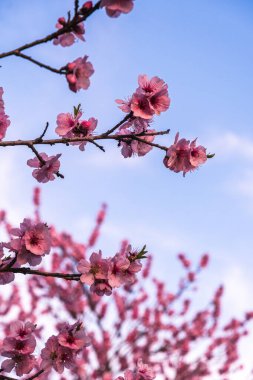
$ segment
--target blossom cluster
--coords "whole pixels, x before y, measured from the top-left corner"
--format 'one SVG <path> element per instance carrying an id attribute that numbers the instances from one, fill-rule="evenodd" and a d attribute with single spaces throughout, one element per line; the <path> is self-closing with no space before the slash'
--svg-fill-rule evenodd
<path id="1" fill-rule="evenodd" d="M 103 259 L 101 251 L 92 253 L 89 260 L 84 259 L 80 260 L 77 267 L 78 271 L 82 274 L 80 278 L 81 282 L 91 286 L 90 290 L 100 296 L 105 295 L 111 295 L 113 289 L 125 285 L 132 285 L 136 280 L 136 274 L 141 270 L 142 266 L 140 259 L 144 258 L 146 253 L 145 248 L 140 252 L 131 252 L 131 246 L 130 246 L 115 255 L 115 257 Z"/>
<path id="2" fill-rule="evenodd" d="M 87 120 L 80 120 L 82 113 L 80 110 L 80 105 L 75 110 L 73 115 L 69 113 L 62 113 L 57 116 L 57 127 L 55 131 L 60 137 L 65 138 L 76 138 L 81 137 L 79 138 L 91 136 L 97 126 L 97 119 L 92 117 Z M 79 145 L 79 150 L 83 151 L 88 141 L 83 141 L 79 142 L 70 143 L 74 145 Z"/>
<path id="3" fill-rule="evenodd" d="M 143 156 L 149 152 L 152 148 L 151 144 L 155 137 L 155 129 L 149 129 L 152 118 L 154 115 L 158 115 L 168 109 L 170 104 L 170 99 L 168 93 L 168 87 L 163 80 L 157 77 L 154 77 L 149 80 L 147 75 L 139 75 L 138 82 L 139 86 L 131 97 L 131 98 L 126 101 L 119 99 L 115 101 L 119 104 L 119 108 L 124 112 L 131 114 L 131 118 L 119 128 L 118 135 L 122 136 L 126 135 L 131 136 L 120 141 L 121 150 L 122 154 L 125 158 L 130 157 L 135 154 L 139 156 Z"/>
<path id="4" fill-rule="evenodd" d="M 150 120 L 155 114 L 158 115 L 162 112 L 164 112 L 169 108 L 170 104 L 170 99 L 168 93 L 168 85 L 160 78 L 155 76 L 150 79 L 145 75 L 139 75 L 138 80 L 138 87 L 132 96 L 128 101 L 120 100 L 116 100 L 123 112 L 133 112 L 133 116 L 141 118 L 145 120 Z"/>
<path id="5" fill-rule="evenodd" d="M 0 244 L 0 284 L 3 285 L 9 283 L 14 280 L 14 274 L 11 270 L 11 268 L 18 268 L 24 264 L 28 264 L 31 266 L 36 266 L 40 264 L 42 260 L 42 257 L 49 253 L 51 248 L 51 237 L 49 229 L 47 225 L 43 223 L 34 223 L 29 219 L 24 219 L 19 228 L 13 228 L 8 231 L 11 238 L 10 242 Z M 4 254 L 4 248 L 15 255 L 14 257 L 6 256 Z"/>
<path id="6" fill-rule="evenodd" d="M 8 335 L 3 341 L 1 347 L 1 355 L 8 358 L 3 361 L 1 366 L 1 370 L 7 372 L 11 372 L 14 368 L 17 375 L 19 376 L 30 373 L 34 367 L 35 363 L 35 357 L 36 356 L 32 355 L 35 349 L 36 345 L 36 340 L 34 334 L 33 335 L 36 326 L 29 322 L 24 323 L 20 321 L 17 321 L 10 324 L 9 328 Z"/>
<path id="7" fill-rule="evenodd" d="M 0 87 L 0 141 L 5 137 L 6 131 L 8 127 L 10 124 L 10 120 L 9 120 L 7 115 L 5 114 L 5 110 L 3 98 L 3 92 L 4 92 L 2 87 Z"/>
<path id="8" fill-rule="evenodd" d="M 61 153 L 54 156 L 48 156 L 46 153 L 42 152 L 44 153 L 40 153 L 40 157 L 36 156 L 32 159 L 27 160 L 27 165 L 33 168 L 35 168 L 32 173 L 33 176 L 38 182 L 43 183 L 54 180 L 55 179 L 55 175 L 59 172 L 60 164 L 59 158 L 61 157 Z"/>
<path id="9" fill-rule="evenodd" d="M 184 176 L 187 172 L 192 171 L 199 167 L 202 164 L 206 162 L 207 158 L 206 149 L 202 146 L 196 146 L 196 139 L 191 142 L 183 138 L 179 140 L 179 133 L 177 133 L 175 139 L 174 144 L 169 147 L 167 151 L 166 155 L 164 159 L 164 166 L 177 173 L 181 171 Z"/>
<path id="10" fill-rule="evenodd" d="M 74 25 L 73 28 L 72 32 L 65 33 L 61 35 L 54 39 L 53 43 L 55 44 L 53 45 L 60 45 L 63 47 L 71 46 L 78 39 L 82 40 L 80 41 L 85 41 L 84 37 L 83 36 L 85 32 L 83 21 Z M 59 30 L 66 26 L 67 25 L 67 21 L 64 17 L 60 17 L 57 22 L 55 27 Z"/>
<path id="11" fill-rule="evenodd" d="M 84 56 L 83 58 L 80 57 L 75 60 L 72 62 L 67 64 L 67 71 L 66 78 L 68 82 L 69 87 L 71 91 L 76 92 L 80 90 L 81 89 L 85 89 L 86 91 L 90 85 L 90 76 L 94 73 L 94 69 L 92 63 L 88 61 L 87 62 L 88 56 Z"/>
<path id="12" fill-rule="evenodd" d="M 46 372 L 51 371 L 52 367 L 58 373 L 62 374 L 65 368 L 69 369 L 74 366 L 75 362 L 76 355 L 81 352 L 82 349 L 90 345 L 90 340 L 85 331 L 83 326 L 81 322 L 77 322 L 71 325 L 67 323 L 60 323 L 58 326 L 59 334 L 56 336 L 54 335 L 49 338 L 41 352 L 41 361 L 40 368 Z"/>

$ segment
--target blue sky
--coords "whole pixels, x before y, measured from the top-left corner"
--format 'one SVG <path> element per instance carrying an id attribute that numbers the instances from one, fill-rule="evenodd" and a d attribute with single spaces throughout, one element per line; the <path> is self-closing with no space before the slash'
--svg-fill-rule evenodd
<path id="1" fill-rule="evenodd" d="M 155 126 L 159 130 L 171 128 L 171 135 L 162 139 L 164 144 L 170 145 L 176 132 L 189 139 L 195 138 L 217 155 L 198 171 L 183 177 L 167 170 L 162 164 L 163 152 L 153 151 L 144 158 L 123 159 L 118 148 L 106 143 L 106 155 L 89 145 L 83 154 L 76 148 L 63 148 L 62 170 L 66 178 L 43 185 L 43 215 L 46 221 L 57 224 L 59 228 L 70 231 L 80 240 L 88 235 L 96 212 L 102 202 L 109 203 L 108 219 L 103 229 L 103 237 L 99 246 L 108 255 L 115 251 L 121 238 L 129 238 L 136 247 L 146 243 L 155 258 L 155 272 L 173 288 L 180 272 L 175 256 L 180 251 L 186 252 L 195 261 L 204 252 L 209 252 L 212 258 L 210 267 L 201 280 L 202 293 L 198 299 L 202 304 L 221 281 L 226 285 L 224 310 L 227 315 L 239 315 L 246 309 L 253 308 L 252 293 L 253 237 L 252 230 L 253 208 L 253 180 L 252 89 L 253 85 L 252 68 L 253 55 L 252 34 L 253 5 L 251 1 L 215 0 L 136 0 L 134 12 L 116 19 L 109 19 L 103 11 L 98 12 L 86 22 L 86 44 L 79 43 L 69 48 L 56 47 L 51 44 L 34 48 L 28 54 L 58 68 L 79 56 L 88 55 L 96 70 L 89 90 L 74 94 L 69 91 L 64 78 L 36 67 L 13 56 L 1 61 L 0 82 L 5 90 L 6 110 L 12 122 L 7 139 L 38 137 L 47 120 L 51 124 L 47 137 L 54 136 L 55 122 L 58 113 L 71 111 L 73 105 L 81 103 L 85 117 L 98 117 L 100 132 L 106 129 L 122 118 L 122 113 L 116 106 L 113 100 L 131 95 L 137 86 L 137 75 L 145 73 L 151 76 L 158 75 L 168 83 L 171 100 L 170 110 L 156 119 Z M 58 16 L 65 16 L 74 1 L 2 0 L 0 4 L 1 32 L 6 37 L 1 39 L 1 50 L 5 51 L 52 32 Z M 25 164 L 31 153 L 22 148 L 0 150 L 1 171 L 0 208 L 9 208 L 12 219 L 18 221 L 29 214 L 32 189 L 36 184 L 31 175 L 31 170 Z M 59 147 L 47 151 L 58 153 Z"/>

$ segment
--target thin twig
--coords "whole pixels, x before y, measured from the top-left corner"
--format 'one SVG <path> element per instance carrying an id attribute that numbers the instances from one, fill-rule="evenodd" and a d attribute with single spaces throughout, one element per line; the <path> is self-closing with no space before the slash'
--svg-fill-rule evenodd
<path id="1" fill-rule="evenodd" d="M 79 0 L 75 0 L 74 5 L 74 13 L 76 17 L 78 14 L 79 4 Z"/>
<path id="2" fill-rule="evenodd" d="M 47 122 L 43 132 L 37 139 L 36 137 L 36 141 L 43 141 L 43 139 L 48 129 L 49 125 L 49 123 Z"/>
<path id="3" fill-rule="evenodd" d="M 110 135 L 112 133 L 119 127 L 133 116 L 133 112 L 130 112 L 130 113 L 126 115 L 123 119 L 112 128 L 105 132 L 103 135 L 106 136 Z"/>
<path id="4" fill-rule="evenodd" d="M 33 63 L 52 72 L 59 74 L 64 75 L 67 73 L 67 70 L 63 68 L 59 69 L 56 69 L 39 61 L 34 59 L 31 57 L 24 54 L 19 51 L 16 51 L 14 55 L 20 57 Z"/>
<path id="5" fill-rule="evenodd" d="M 94 145 L 104 152 L 105 152 L 105 148 L 101 145 L 94 141 L 90 141 L 90 143 L 94 144 Z"/>
<path id="6" fill-rule="evenodd" d="M 77 274 L 69 274 L 50 272 L 45 272 L 37 270 L 30 269 L 29 267 L 24 267 L 20 268 L 5 268 L 0 270 L 0 273 L 18 273 L 26 275 L 28 274 L 31 275 L 36 275 L 45 277 L 49 277 L 60 278 L 68 280 L 79 281 L 80 279 L 81 274 L 75 273 Z"/>

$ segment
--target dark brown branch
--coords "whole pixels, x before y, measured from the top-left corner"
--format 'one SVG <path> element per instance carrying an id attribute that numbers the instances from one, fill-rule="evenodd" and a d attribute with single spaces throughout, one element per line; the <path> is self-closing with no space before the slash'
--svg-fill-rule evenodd
<path id="1" fill-rule="evenodd" d="M 43 38 L 34 41 L 30 43 L 28 43 L 17 48 L 4 53 L 0 54 L 0 59 L 6 57 L 14 55 L 18 52 L 20 53 L 22 51 L 41 44 L 46 43 L 64 34 L 72 31 L 74 26 L 75 26 L 81 22 L 84 21 L 95 12 L 95 11 L 99 9 L 100 5 L 100 1 L 99 1 L 90 9 L 86 9 L 88 10 L 84 14 L 79 17 L 75 17 L 71 20 L 62 28 L 50 34 Z"/>
<path id="2" fill-rule="evenodd" d="M 76 17 L 78 14 L 79 4 L 79 0 L 75 0 L 74 3 L 74 13 Z"/>
<path id="3" fill-rule="evenodd" d="M 56 69 L 39 61 L 34 59 L 31 57 L 24 54 L 19 51 L 17 51 L 13 54 L 16 56 L 20 57 L 33 63 L 52 72 L 59 74 L 61 74 L 65 75 L 67 72 L 67 70 L 63 68 L 59 69 Z"/>
<path id="4" fill-rule="evenodd" d="M 47 122 L 43 132 L 37 139 L 36 137 L 36 141 L 40 142 L 44 140 L 43 139 L 48 129 L 49 125 L 49 123 Z"/>
<path id="5" fill-rule="evenodd" d="M 28 146 L 31 150 L 35 149 L 33 145 L 46 145 L 65 144 L 67 145 L 74 142 L 85 142 L 93 143 L 98 140 L 110 140 L 123 141 L 127 139 L 137 139 L 142 142 L 148 144 L 147 141 L 141 139 L 141 137 L 150 136 L 155 136 L 168 134 L 169 130 L 164 131 L 152 132 L 146 132 L 135 134 L 118 135 L 116 134 L 112 135 L 100 134 L 102 135 L 84 137 L 66 138 L 62 138 L 43 140 L 41 141 L 36 139 L 32 140 L 26 140 L 4 141 L 0 141 L 0 147 L 17 146 Z M 156 147 L 163 150 L 167 147 L 162 146 L 158 144 L 152 144 Z M 34 152 L 36 155 L 35 151 Z"/>
<path id="6" fill-rule="evenodd" d="M 133 114 L 131 111 L 130 113 L 126 115 L 123 119 L 112 128 L 105 132 L 103 135 L 106 136 L 110 135 L 112 133 L 123 124 L 133 116 Z"/>
<path id="7" fill-rule="evenodd" d="M 28 274 L 31 275 L 36 275 L 45 277 L 49 277 L 60 278 L 68 280 L 79 281 L 80 279 L 81 274 L 75 273 L 77 274 L 69 274 L 50 272 L 44 272 L 37 270 L 30 269 L 29 267 L 24 267 L 20 268 L 5 268 L 0 270 L 0 273 L 18 273 L 26 275 Z"/>

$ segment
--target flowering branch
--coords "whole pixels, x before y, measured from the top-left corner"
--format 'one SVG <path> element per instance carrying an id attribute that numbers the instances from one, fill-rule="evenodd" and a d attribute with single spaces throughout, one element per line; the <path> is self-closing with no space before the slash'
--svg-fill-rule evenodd
<path id="1" fill-rule="evenodd" d="M 89 9 L 85 8 L 85 12 L 83 15 L 79 15 L 79 12 L 71 19 L 60 29 L 40 39 L 34 41 L 30 43 L 28 43 L 17 48 L 4 53 L 0 54 L 0 59 L 10 56 L 17 55 L 15 56 L 20 55 L 20 52 L 24 50 L 28 49 L 41 44 L 46 43 L 66 33 L 71 32 L 76 25 L 84 21 L 89 17 L 97 10 L 99 9 L 100 5 L 100 1 L 98 1 L 94 6 Z"/>
<path id="2" fill-rule="evenodd" d="M 71 274 L 57 273 L 45 272 L 37 270 L 34 270 L 28 267 L 16 268 L 6 268 L 0 270 L 0 273 L 20 273 L 25 275 L 29 274 L 31 275 L 35 275 L 47 277 L 61 278 L 67 280 L 79 281 L 81 276 L 81 274 Z"/>
<path id="3" fill-rule="evenodd" d="M 45 145 L 66 144 L 67 146 L 71 143 L 76 142 L 85 142 L 94 143 L 98 140 L 107 140 L 126 141 L 126 139 L 130 139 L 137 140 L 146 144 L 154 146 L 163 150 L 169 149 L 159 144 L 153 144 L 141 139 L 140 136 L 155 136 L 169 134 L 170 130 L 169 129 L 165 131 L 149 132 L 143 132 L 135 134 L 117 135 L 116 134 L 112 135 L 103 134 L 95 136 L 82 137 L 68 138 L 55 139 L 41 140 L 37 139 L 29 140 L 24 140 L 2 141 L 0 142 L 0 146 L 4 147 L 11 146 L 26 146 L 30 148 L 30 149 L 34 149 L 34 145 Z M 35 151 L 33 152 L 37 155 Z M 103 147 L 99 147 L 100 149 Z"/>

